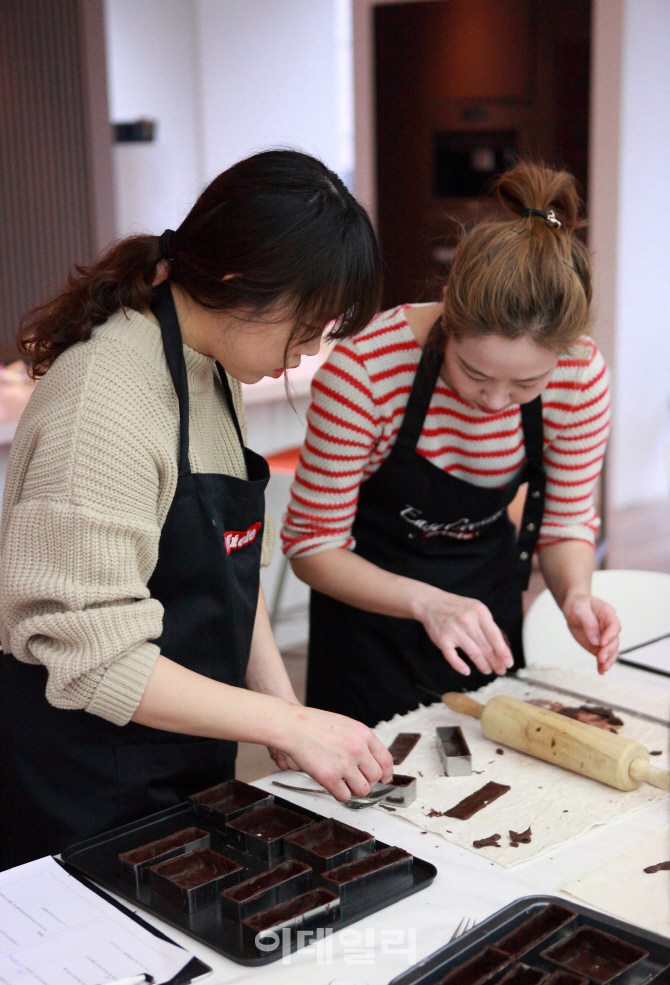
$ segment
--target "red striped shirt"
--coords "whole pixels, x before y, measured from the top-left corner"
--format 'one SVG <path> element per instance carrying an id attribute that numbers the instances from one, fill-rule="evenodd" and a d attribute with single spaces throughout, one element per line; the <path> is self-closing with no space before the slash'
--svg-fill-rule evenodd
<path id="1" fill-rule="evenodd" d="M 337 345 L 314 379 L 307 432 L 282 533 L 283 549 L 288 556 L 306 555 L 334 547 L 352 548 L 355 543 L 351 535 L 360 484 L 375 472 L 390 453 L 400 428 L 421 353 L 402 307 L 378 315 L 362 333 Z M 569 355 L 559 360 L 542 397 L 547 481 L 545 514 L 540 535 L 540 546 L 564 539 L 580 539 L 593 543 L 599 522 L 593 503 L 593 489 L 599 475 L 609 426 L 609 405 L 606 372 L 602 357 L 593 342 L 586 337 L 573 346 Z M 526 462 L 519 406 L 489 416 L 466 402 L 440 381 L 434 391 L 416 451 L 438 468 L 474 485 L 492 488 L 508 485 Z"/>

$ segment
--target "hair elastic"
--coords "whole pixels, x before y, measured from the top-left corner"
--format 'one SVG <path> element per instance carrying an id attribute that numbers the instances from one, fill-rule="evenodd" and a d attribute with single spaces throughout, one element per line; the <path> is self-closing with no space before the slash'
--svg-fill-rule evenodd
<path id="1" fill-rule="evenodd" d="M 547 212 L 543 210 L 527 208 L 522 211 L 522 216 L 525 217 L 537 216 L 545 220 L 550 225 L 556 228 L 561 228 L 562 224 L 556 216 L 553 210 Z"/>
<path id="2" fill-rule="evenodd" d="M 159 237 L 158 242 L 160 258 L 169 261 L 174 259 L 172 251 L 172 238 L 174 234 L 174 231 L 170 229 L 166 229 Z"/>

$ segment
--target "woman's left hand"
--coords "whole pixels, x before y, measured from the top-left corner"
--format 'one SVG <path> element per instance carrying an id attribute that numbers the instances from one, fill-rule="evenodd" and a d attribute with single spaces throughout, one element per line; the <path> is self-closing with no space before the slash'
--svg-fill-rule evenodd
<path id="1" fill-rule="evenodd" d="M 567 598 L 563 606 L 563 612 L 570 631 L 579 644 L 597 657 L 599 674 L 604 674 L 613 664 L 617 658 L 619 650 L 619 635 L 621 627 L 615 611 L 607 602 L 589 595 L 574 595 Z"/>

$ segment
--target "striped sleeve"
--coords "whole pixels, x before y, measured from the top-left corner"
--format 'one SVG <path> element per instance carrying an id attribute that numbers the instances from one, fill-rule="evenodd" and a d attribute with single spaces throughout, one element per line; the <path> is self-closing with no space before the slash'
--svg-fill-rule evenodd
<path id="1" fill-rule="evenodd" d="M 307 416 L 307 431 L 291 492 L 291 497 L 281 536 L 284 553 L 289 557 L 307 556 L 329 548 L 352 548 L 354 544 L 351 531 L 357 508 L 360 485 L 380 436 L 380 425 L 364 360 L 358 356 L 351 340 L 336 346 L 328 360 L 315 375 L 312 385 L 312 401 Z"/>
<path id="2" fill-rule="evenodd" d="M 543 396 L 543 407 L 545 438 L 544 462 L 547 478 L 545 509 L 539 542 L 539 548 L 564 539 L 579 539 L 594 545 L 600 523 L 594 503 L 594 490 L 602 469 L 602 463 L 609 429 L 610 407 L 606 367 L 599 351 L 591 340 L 584 338 L 569 356 L 561 359 Z"/>

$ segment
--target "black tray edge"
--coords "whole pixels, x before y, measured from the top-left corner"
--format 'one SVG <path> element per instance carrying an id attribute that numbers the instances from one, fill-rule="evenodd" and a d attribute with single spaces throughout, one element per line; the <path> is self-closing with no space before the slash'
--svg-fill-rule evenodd
<path id="1" fill-rule="evenodd" d="M 446 956 L 450 958 L 471 946 L 478 938 L 483 937 L 500 924 L 503 915 L 507 921 L 532 905 L 543 903 L 553 903 L 568 907 L 583 915 L 594 914 L 609 924 L 612 928 L 635 933 L 635 935 L 656 944 L 670 948 L 670 938 L 657 934 L 585 905 L 562 897 L 547 895 L 533 895 L 520 898 L 501 908 L 465 934 L 435 951 L 406 971 L 392 979 L 387 985 L 415 985 L 419 977 L 432 971 L 444 961 Z"/>

